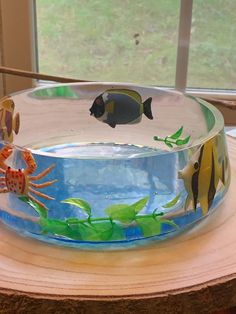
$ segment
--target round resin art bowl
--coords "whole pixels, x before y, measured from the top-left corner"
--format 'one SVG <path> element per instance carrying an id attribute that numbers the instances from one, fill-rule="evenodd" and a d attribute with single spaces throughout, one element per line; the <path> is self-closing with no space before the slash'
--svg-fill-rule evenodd
<path id="1" fill-rule="evenodd" d="M 111 247 L 124 246 L 146 242 L 151 239 L 162 240 L 178 234 L 192 227 L 215 209 L 222 200 L 228 188 L 230 180 L 230 169 L 224 130 L 224 122 L 221 114 L 211 105 L 199 99 L 176 92 L 165 91 L 157 88 L 117 83 L 74 83 L 33 89 L 25 91 L 0 99 L 1 138 L 0 147 L 0 218 L 3 223 L 21 234 L 51 243 L 85 248 L 96 247 Z"/>

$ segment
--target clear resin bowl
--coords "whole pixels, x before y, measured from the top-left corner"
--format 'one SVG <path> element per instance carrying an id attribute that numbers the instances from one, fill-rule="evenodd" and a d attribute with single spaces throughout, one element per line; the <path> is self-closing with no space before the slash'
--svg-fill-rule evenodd
<path id="1" fill-rule="evenodd" d="M 230 180 L 230 169 L 224 130 L 224 121 L 219 111 L 211 105 L 199 99 L 176 92 L 165 91 L 157 88 L 117 83 L 81 83 L 59 85 L 28 90 L 1 99 L 0 116 L 1 125 L 0 160 L 0 218 L 2 222 L 22 235 L 57 244 L 79 247 L 108 247 L 112 248 L 166 239 L 187 230 L 212 212 L 222 200 L 228 188 Z"/>

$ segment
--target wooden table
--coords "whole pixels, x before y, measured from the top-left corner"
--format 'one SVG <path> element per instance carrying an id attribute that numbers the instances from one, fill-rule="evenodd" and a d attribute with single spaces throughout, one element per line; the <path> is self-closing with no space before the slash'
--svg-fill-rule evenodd
<path id="1" fill-rule="evenodd" d="M 225 200 L 217 211 L 191 231 L 168 241 L 134 249 L 119 251 L 85 251 L 67 248 L 54 247 L 37 241 L 18 236 L 1 225 L 0 232 L 0 313 L 93 313 L 175 313 L 197 313 L 201 314 L 228 308 L 236 305 L 236 139 L 228 138 L 232 175 L 231 186 Z"/>

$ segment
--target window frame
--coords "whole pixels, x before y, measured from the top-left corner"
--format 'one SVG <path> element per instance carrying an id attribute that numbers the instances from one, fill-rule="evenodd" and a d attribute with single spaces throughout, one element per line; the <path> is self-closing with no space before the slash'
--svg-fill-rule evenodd
<path id="1" fill-rule="evenodd" d="M 31 71 L 36 70 L 36 42 L 34 22 L 35 20 L 35 0 L 22 0 L 18 1 L 14 0 L 0 0 L 0 31 L 1 63 L 3 66 L 8 67 Z M 9 94 L 16 91 L 33 87 L 35 83 L 33 79 L 3 74 L 0 80 L 0 90 L 2 94 Z"/>
<path id="2" fill-rule="evenodd" d="M 36 0 L 23 0 L 19 1 L 11 0 L 0 0 L 0 13 L 1 17 L 0 30 L 0 47 L 2 47 L 2 51 L 0 51 L 0 60 L 2 65 L 28 71 L 36 71 L 38 67 L 37 62 L 37 41 L 35 28 L 36 16 Z M 194 95 L 199 97 L 221 99 L 236 100 L 236 90 L 233 90 L 195 89 L 186 88 L 187 80 L 188 62 L 189 50 L 193 0 L 180 0 L 180 11 L 176 67 L 175 87 L 170 89 L 174 89 Z M 0 94 L 8 94 L 15 91 L 33 87 L 39 83 L 32 79 L 5 74 L 0 76 Z M 15 51 L 17 51 L 17 58 L 15 58 Z M 14 39 L 17 35 L 17 41 Z"/>

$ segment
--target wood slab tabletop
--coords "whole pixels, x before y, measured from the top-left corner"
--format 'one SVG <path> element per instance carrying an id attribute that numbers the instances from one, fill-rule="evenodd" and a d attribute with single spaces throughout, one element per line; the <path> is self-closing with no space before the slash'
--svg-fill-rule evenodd
<path id="1" fill-rule="evenodd" d="M 90 251 L 54 246 L 20 236 L 7 229 L 4 225 L 0 224 L 0 313 L 116 313 L 175 313 L 209 313 L 236 305 L 236 139 L 227 137 L 230 157 L 232 178 L 230 187 L 225 199 L 218 209 L 193 229 L 181 235 L 169 240 L 135 248 L 112 251 Z"/>

